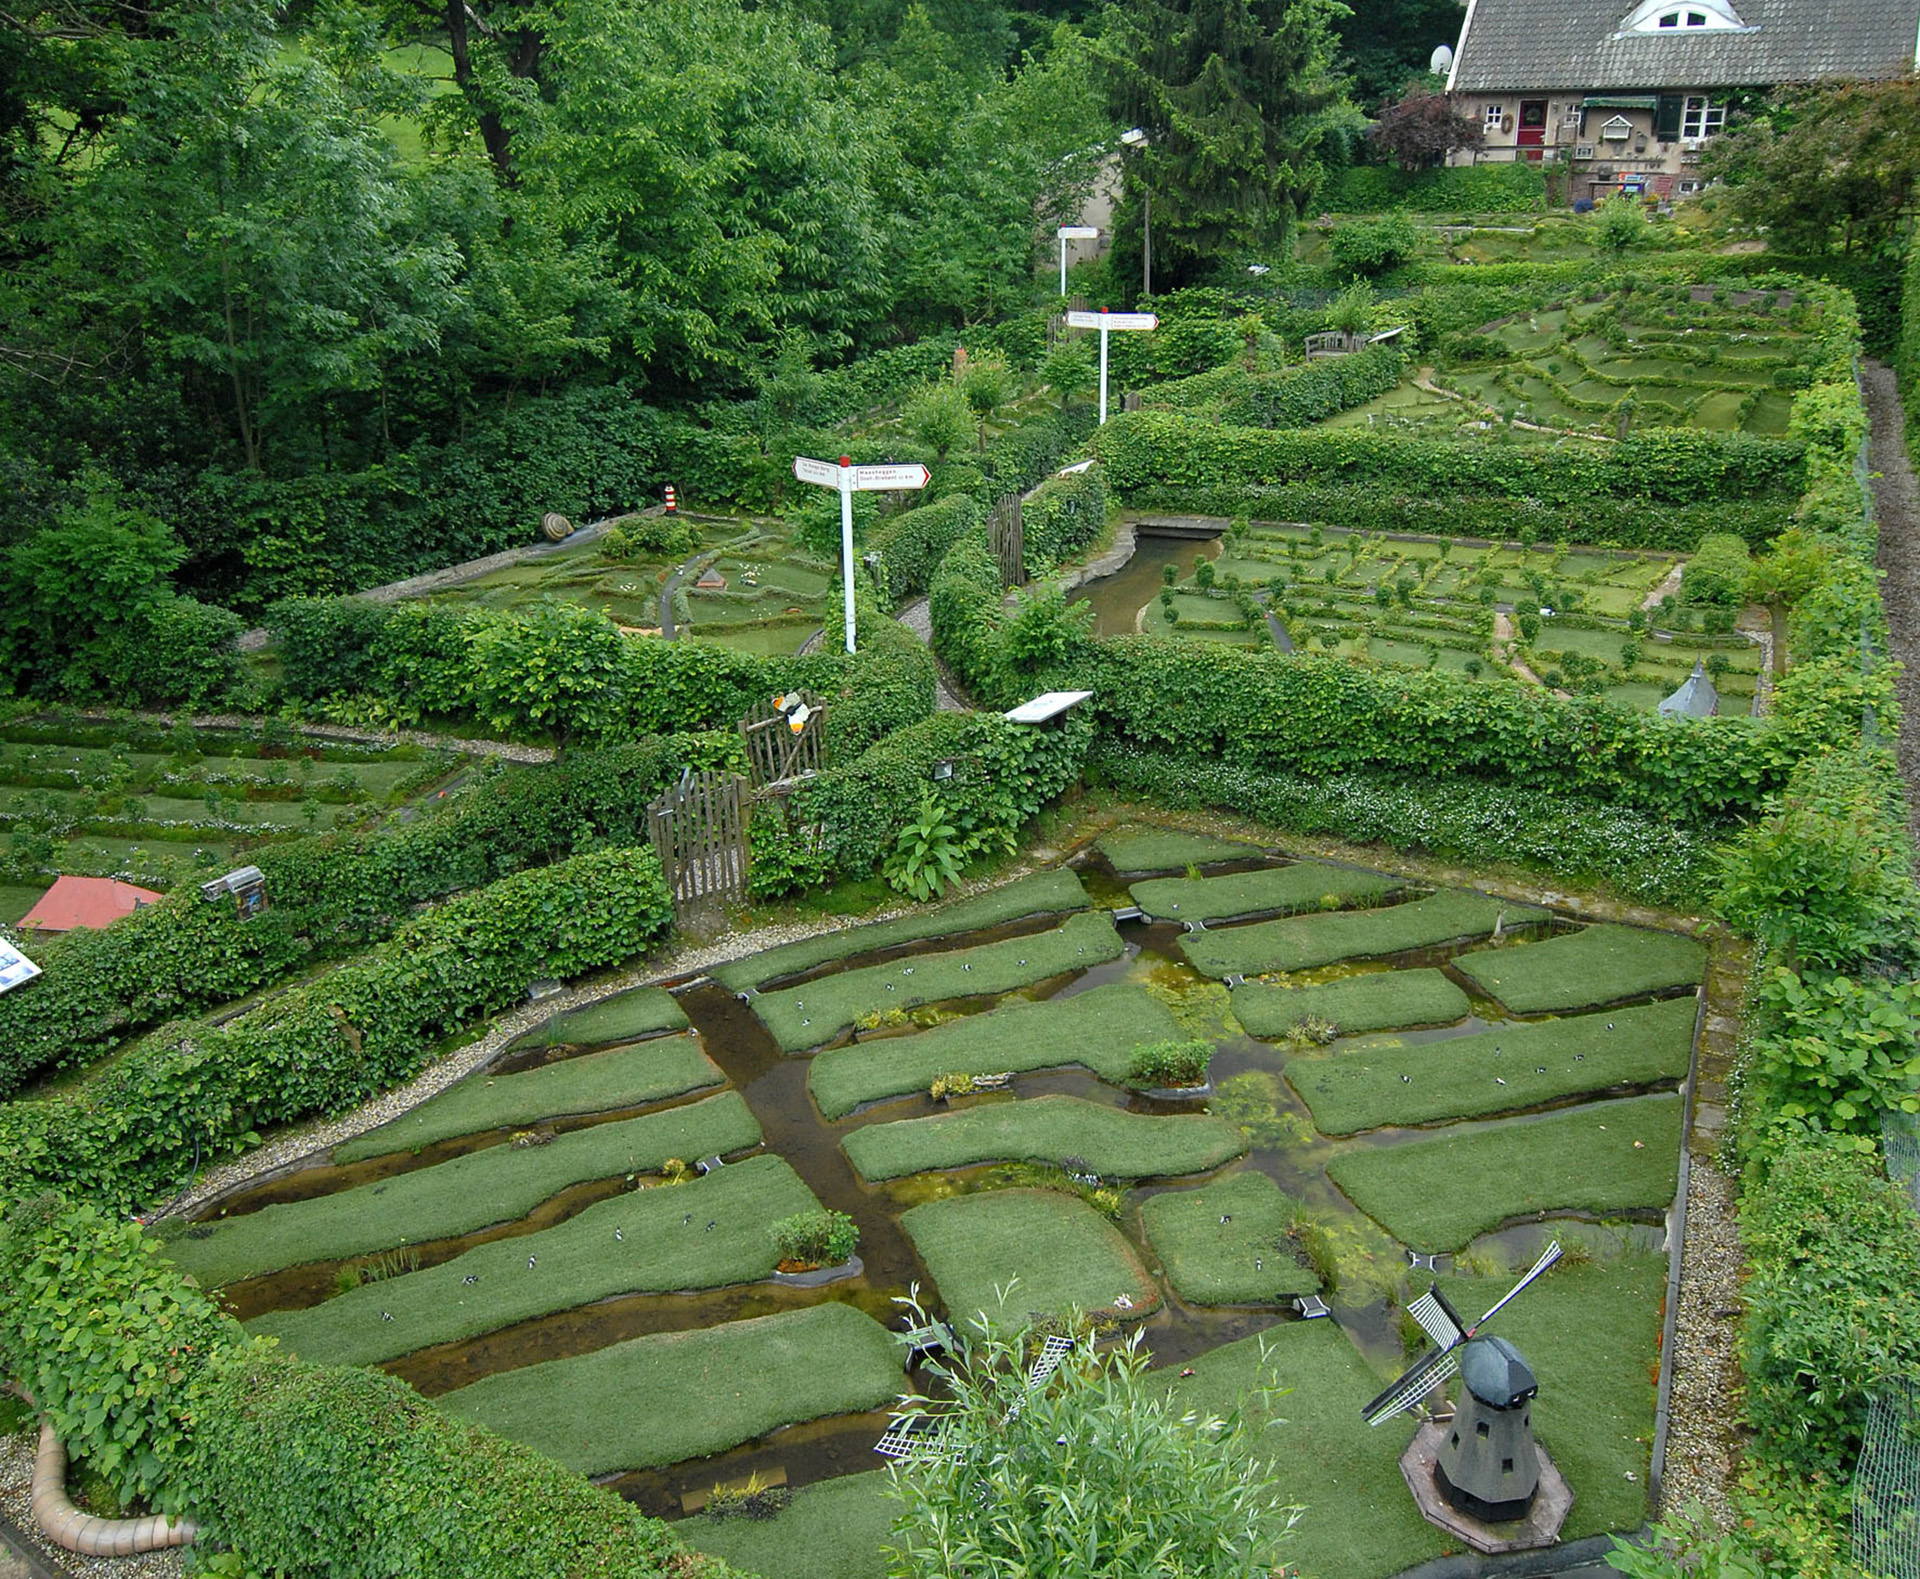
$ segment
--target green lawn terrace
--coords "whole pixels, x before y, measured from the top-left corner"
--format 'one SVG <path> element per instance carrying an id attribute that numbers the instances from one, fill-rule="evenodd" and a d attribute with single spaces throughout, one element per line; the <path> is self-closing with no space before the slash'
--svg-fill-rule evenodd
<path id="1" fill-rule="evenodd" d="M 1219 540 L 1217 556 L 1167 588 L 1141 611 L 1141 628 L 1150 634 L 1272 648 L 1277 623 L 1293 651 L 1323 653 L 1382 668 L 1448 670 L 1491 683 L 1544 683 L 1554 689 L 1598 694 L 1649 711 L 1682 684 L 1697 662 L 1711 668 L 1726 714 L 1751 711 L 1763 663 L 1763 647 L 1736 628 L 1735 611 L 1684 606 L 1675 589 L 1683 584 L 1685 557 L 1555 543 L 1524 544 L 1415 533 L 1358 532 L 1326 524 L 1258 521 Z"/>
<path id="2" fill-rule="evenodd" d="M 456 754 L 406 745 L 383 747 L 183 725 L 172 729 L 132 722 L 106 724 L 51 717 L 0 724 L 0 830 L 14 850 L 14 867 L 35 863 L 46 873 L 124 878 L 163 890 L 181 881 L 201 881 L 244 863 L 246 851 L 315 832 L 369 826 L 386 817 L 411 816 L 455 787 L 468 761 Z M 18 920 L 47 884 L 16 883 L 0 889 L 0 921 Z"/>

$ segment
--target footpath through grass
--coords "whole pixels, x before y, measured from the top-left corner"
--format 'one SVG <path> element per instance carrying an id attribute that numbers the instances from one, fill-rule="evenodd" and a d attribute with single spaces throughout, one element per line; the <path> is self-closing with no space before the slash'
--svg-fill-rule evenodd
<path id="1" fill-rule="evenodd" d="M 1231 860 L 1257 858 L 1263 853 L 1257 846 L 1207 835 L 1150 826 L 1118 829 L 1100 838 L 1095 846 L 1117 873 L 1144 873 Z"/>
<path id="2" fill-rule="evenodd" d="M 1076 1097 L 1056 1095 L 1024 1100 L 996 1101 L 950 1113 L 869 1126 L 848 1134 L 842 1146 L 862 1178 L 872 1182 L 990 1162 L 1056 1163 L 1073 1156 L 1104 1178 L 1172 1177 L 1212 1170 L 1245 1150 L 1248 1142 L 1238 1128 L 1205 1114 L 1171 1116 L 1138 1114 Z"/>
<path id="3" fill-rule="evenodd" d="M 541 1451 L 581 1474 L 592 1475 L 673 1463 L 717 1453 L 787 1425 L 884 1406 L 904 1391 L 903 1350 L 880 1324 L 850 1305 L 830 1301 L 819 1306 L 691 1331 L 651 1335 L 615 1344 L 589 1354 L 536 1364 L 483 1379 L 440 1398 L 439 1407 Z"/>
<path id="4" fill-rule="evenodd" d="M 1356 1046 L 1321 1056 L 1295 1056 L 1286 1064 L 1286 1079 L 1309 1105 L 1318 1129 L 1332 1136 L 1391 1125 L 1409 1126 L 1523 1110 L 1572 1096 L 1683 1079 L 1690 1061 L 1696 1007 L 1690 998 L 1535 1024 L 1515 1022 L 1485 1032 L 1408 1046 L 1395 1043 Z"/>
<path id="5" fill-rule="evenodd" d="M 822 1045 L 855 1026 L 862 1017 L 962 997 L 999 994 L 1118 958 L 1125 950 L 1108 912 L 1072 916 L 1063 925 L 1043 933 L 948 952 L 927 954 L 826 976 L 800 986 L 761 994 L 751 1005 L 785 1052 L 797 1052 Z"/>
<path id="6" fill-rule="evenodd" d="M 818 1201 L 782 1158 L 756 1155 L 684 1186 L 647 1188 L 602 1202 L 551 1229 L 483 1244 L 442 1265 L 364 1285 L 308 1310 L 270 1314 L 250 1324 L 253 1330 L 278 1337 L 304 1358 L 332 1364 L 375 1364 L 426 1347 L 468 1338 L 617 1295 L 712 1288 L 766 1278 L 778 1261 L 768 1227 L 782 1217 L 818 1208 Z"/>
<path id="7" fill-rule="evenodd" d="M 1706 949 L 1702 942 L 1668 933 L 1616 925 L 1593 925 L 1575 933 L 1463 955 L 1457 966 L 1494 998 L 1516 1013 L 1548 1012 L 1594 1006 L 1699 983 L 1705 971 Z"/>
<path id="8" fill-rule="evenodd" d="M 999 1320 L 1023 1321 L 1029 1317 L 1114 1308 L 1129 1319 L 1145 1315 L 1160 1303 L 1159 1291 L 1129 1242 L 1113 1224 L 1075 1196 L 1049 1190 L 1003 1189 L 958 1196 L 912 1208 L 900 1220 L 933 1277 L 951 1318 L 959 1324 L 984 1311 Z M 1131 1309 L 1114 1305 L 1120 1295 L 1132 1301 Z"/>
<path id="9" fill-rule="evenodd" d="M 1214 977 L 1309 969 L 1349 959 L 1378 956 L 1490 934 L 1497 922 L 1507 929 L 1546 919 L 1545 910 L 1464 890 L 1443 890 L 1425 898 L 1382 909 L 1296 917 L 1191 934 L 1180 939 L 1180 947 L 1194 968 Z"/>
<path id="10" fill-rule="evenodd" d="M 1352 1201 L 1404 1245 L 1423 1252 L 1453 1252 L 1511 1219 L 1559 1211 L 1605 1214 L 1636 1210 L 1665 1210 L 1676 1191 L 1682 1099 L 1675 1093 L 1605 1103 L 1384 1147 L 1359 1146 L 1334 1157 L 1327 1173 Z"/>
<path id="11" fill-rule="evenodd" d="M 883 922 L 847 927 L 781 946 L 714 968 L 712 978 L 729 990 L 738 992 L 862 953 L 1003 924 L 1031 916 L 1084 909 L 1090 903 L 1077 875 L 1062 868 L 1034 873 L 987 892 Z"/>
<path id="12" fill-rule="evenodd" d="M 1309 1017 L 1330 1023 L 1340 1035 L 1445 1024 L 1464 1018 L 1471 1010 L 1467 995 L 1438 969 L 1424 969 L 1374 972 L 1317 986 L 1293 988 L 1258 982 L 1244 983 L 1232 990 L 1233 1011 L 1249 1034 L 1258 1037 L 1282 1037 Z"/>
<path id="13" fill-rule="evenodd" d="M 523 1217 L 569 1185 L 657 1169 L 669 1158 L 689 1159 L 750 1148 L 761 1141 L 759 1125 L 739 1093 L 727 1092 L 684 1107 L 571 1132 L 540 1146 L 500 1145 L 333 1194 L 269 1207 L 242 1216 L 198 1225 L 170 1244 L 168 1252 L 179 1266 L 210 1288 L 300 1264 L 341 1259 L 461 1235 Z"/>
<path id="14" fill-rule="evenodd" d="M 1021 1072 L 1079 1064 L 1111 1083 L 1124 1084 L 1131 1050 L 1142 1043 L 1179 1039 L 1185 1034 L 1167 1006 L 1145 989 L 1132 983 L 1114 983 L 1062 998 L 1007 1004 L 988 1013 L 952 1020 L 913 1036 L 883 1038 L 819 1052 L 809 1068 L 808 1087 L 825 1117 L 835 1120 L 867 1101 L 925 1091 L 940 1074 Z"/>
<path id="15" fill-rule="evenodd" d="M 657 1037 L 514 1074 L 469 1076 L 400 1118 L 336 1147 L 332 1161 L 342 1164 L 402 1150 L 417 1150 L 435 1142 L 510 1126 L 526 1126 L 552 1117 L 614 1111 L 725 1084 L 725 1077 L 705 1055 L 696 1037 L 685 1034 Z"/>
<path id="16" fill-rule="evenodd" d="M 1203 922 L 1267 912 L 1293 913 L 1305 910 L 1329 910 L 1348 904 L 1376 904 L 1404 888 L 1402 881 L 1380 874 L 1312 862 L 1300 862 L 1291 866 L 1212 877 L 1151 879 L 1134 883 L 1129 890 L 1134 902 L 1155 919 Z"/>
<path id="17" fill-rule="evenodd" d="M 688 1029 L 689 1021 L 672 995 L 657 987 L 639 987 L 557 1015 L 516 1039 L 511 1045 L 514 1050 L 569 1044 L 592 1044 L 631 1040 L 663 1031 Z"/>
<path id="18" fill-rule="evenodd" d="M 1319 1288 L 1317 1273 L 1297 1262 L 1289 1233 L 1291 1206 L 1271 1177 L 1248 1169 L 1191 1190 L 1171 1190 L 1152 1196 L 1142 1206 L 1142 1221 L 1151 1247 L 1158 1256 L 1175 1293 L 1193 1305 L 1265 1304 Z"/>

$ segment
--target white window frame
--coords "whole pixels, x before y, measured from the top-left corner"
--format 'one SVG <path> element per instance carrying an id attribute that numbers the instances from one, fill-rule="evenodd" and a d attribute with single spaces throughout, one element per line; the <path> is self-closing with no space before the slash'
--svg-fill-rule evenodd
<path id="1" fill-rule="evenodd" d="M 1620 23 L 1617 33 L 1667 34 L 1717 30 L 1740 30 L 1746 27 L 1731 0 L 1643 0 Z"/>
<path id="2" fill-rule="evenodd" d="M 1684 146 L 1696 146 L 1718 134 L 1724 127 L 1727 104 L 1713 101 L 1708 95 L 1691 95 L 1684 98 L 1681 125 L 1681 141 Z"/>
<path id="3" fill-rule="evenodd" d="M 1483 130 L 1488 131 L 1498 131 L 1503 124 L 1505 113 L 1504 103 L 1488 103 L 1484 105 L 1483 118 Z"/>

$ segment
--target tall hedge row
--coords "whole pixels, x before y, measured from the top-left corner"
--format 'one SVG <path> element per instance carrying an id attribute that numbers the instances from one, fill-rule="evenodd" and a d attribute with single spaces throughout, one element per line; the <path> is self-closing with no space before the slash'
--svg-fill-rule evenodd
<path id="1" fill-rule="evenodd" d="M 973 495 L 956 492 L 931 504 L 887 518 L 869 537 L 869 546 L 881 553 L 889 598 L 899 602 L 925 592 L 940 561 L 961 535 L 984 519 L 984 511 Z"/>
<path id="2" fill-rule="evenodd" d="M 1387 342 L 1348 356 L 1330 357 L 1272 372 L 1250 374 L 1235 366 L 1155 386 L 1141 392 L 1144 409 L 1164 408 L 1195 414 L 1233 426 L 1261 428 L 1302 428 L 1366 403 L 1396 388 L 1405 374 L 1409 358 L 1399 346 Z"/>

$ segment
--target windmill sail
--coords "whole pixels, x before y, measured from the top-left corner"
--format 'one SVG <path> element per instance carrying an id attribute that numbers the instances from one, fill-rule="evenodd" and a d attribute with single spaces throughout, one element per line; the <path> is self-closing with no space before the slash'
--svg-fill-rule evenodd
<path id="1" fill-rule="evenodd" d="M 1436 1386 L 1450 1380 L 1459 1370 L 1459 1344 L 1444 1350 L 1431 1350 L 1397 1381 L 1372 1400 L 1362 1411 L 1369 1425 L 1377 1425 L 1417 1404 Z"/>
<path id="2" fill-rule="evenodd" d="M 1435 1285 L 1427 1293 L 1408 1303 L 1407 1312 L 1422 1328 L 1437 1347 L 1443 1350 L 1453 1347 L 1466 1335 L 1464 1324 Z"/>

